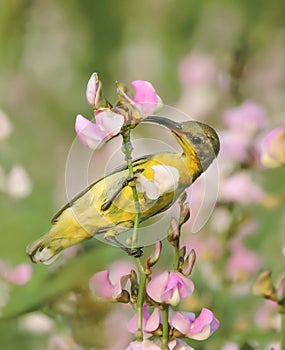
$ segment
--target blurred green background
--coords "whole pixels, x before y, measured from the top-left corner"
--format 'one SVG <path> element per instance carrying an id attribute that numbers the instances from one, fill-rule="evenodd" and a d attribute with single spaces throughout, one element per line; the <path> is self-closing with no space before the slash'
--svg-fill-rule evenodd
<path id="1" fill-rule="evenodd" d="M 48 230 L 50 218 L 66 200 L 65 183 L 65 164 L 70 147 L 75 137 L 74 128 L 75 114 L 80 113 L 91 119 L 90 109 L 85 100 L 85 84 L 93 70 L 98 73 L 104 85 L 105 94 L 115 101 L 114 81 L 118 80 L 127 84 L 136 79 L 150 80 L 166 104 L 178 106 L 184 88 L 179 75 L 179 67 L 185 56 L 194 51 L 202 52 L 212 57 L 223 76 L 236 77 L 238 92 L 233 99 L 234 85 L 230 92 L 217 88 L 215 92 L 216 104 L 205 112 L 208 119 L 217 127 L 223 127 L 220 112 L 243 98 L 254 99 L 265 107 L 274 126 L 284 120 L 285 48 L 284 1 L 183 0 L 107 1 L 76 0 L 48 1 L 0 0 L 0 107 L 10 119 L 13 129 L 11 136 L 0 143 L 0 164 L 4 172 L 9 172 L 13 164 L 21 164 L 26 170 L 32 184 L 32 193 L 24 199 L 14 198 L 4 191 L 0 193 L 0 257 L 14 264 L 28 261 L 25 252 L 26 245 Z M 63 272 L 50 279 L 46 266 L 35 266 L 33 280 L 26 286 L 11 290 L 11 299 L 6 314 L 11 318 L 0 321 L 0 348 L 7 350 L 45 349 L 41 337 L 20 331 L 16 314 L 42 307 L 47 300 L 59 295 L 78 282 L 77 275 L 85 278 L 121 254 L 100 244 L 94 254 L 90 251 L 62 268 Z M 265 179 L 266 185 L 272 192 L 284 187 L 284 177 L 279 170 L 266 173 Z M 276 219 L 282 212 L 282 207 L 276 215 L 271 213 L 266 217 L 264 230 L 277 224 Z M 273 84 L 270 79 L 272 75 L 277 77 Z M 277 264 L 272 257 L 272 265 Z"/>

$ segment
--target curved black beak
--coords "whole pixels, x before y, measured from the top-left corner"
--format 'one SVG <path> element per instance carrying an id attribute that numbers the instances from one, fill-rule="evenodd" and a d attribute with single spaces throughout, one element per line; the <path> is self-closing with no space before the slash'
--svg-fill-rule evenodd
<path id="1" fill-rule="evenodd" d="M 157 116 L 148 116 L 142 120 L 143 124 L 144 122 L 149 123 L 155 123 L 166 127 L 170 129 L 172 132 L 177 133 L 181 133 L 182 129 L 182 127 L 181 123 L 177 122 L 174 121 L 165 117 Z"/>

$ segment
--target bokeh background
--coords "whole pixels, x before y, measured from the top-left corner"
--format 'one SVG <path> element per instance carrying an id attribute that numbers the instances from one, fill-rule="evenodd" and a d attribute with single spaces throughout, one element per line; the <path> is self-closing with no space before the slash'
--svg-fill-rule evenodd
<path id="1" fill-rule="evenodd" d="M 80 113 L 91 119 L 91 111 L 85 99 L 86 82 L 93 71 L 97 71 L 103 83 L 105 94 L 114 102 L 116 98 L 114 84 L 118 80 L 127 84 L 136 79 L 144 79 L 152 82 L 163 101 L 195 119 L 208 122 L 219 130 L 226 128 L 223 116 L 228 109 L 238 106 L 247 100 L 261 107 L 266 115 L 267 123 L 263 131 L 284 123 L 285 91 L 285 1 L 180 0 L 112 1 L 64 1 L 0 0 L 0 260 L 0 348 L 5 350 L 62 349 L 125 349 L 124 338 L 121 345 L 105 345 L 108 329 L 104 324 L 111 305 L 96 304 L 88 293 L 88 278 L 96 271 L 103 269 L 116 259 L 124 259 L 124 254 L 101 243 L 86 246 L 74 259 L 70 259 L 76 251 L 70 251 L 61 264 L 54 267 L 35 266 L 29 279 L 29 268 L 22 266 L 27 281 L 9 277 L 16 267 L 29 262 L 25 252 L 26 245 L 48 230 L 50 217 L 66 202 L 65 172 L 66 161 L 75 136 L 74 128 L 75 114 Z M 250 286 L 261 269 L 272 269 L 275 280 L 284 269 L 284 205 L 280 198 L 284 192 L 284 168 L 264 171 L 252 161 L 237 160 L 234 166 L 250 171 L 254 181 L 267 195 L 261 200 L 246 201 L 232 200 L 224 206 L 224 200 L 220 201 L 214 224 L 207 229 L 205 239 L 196 244 L 202 248 L 194 278 L 197 285 L 197 300 L 189 302 L 189 309 L 199 309 L 201 304 L 211 307 L 221 322 L 221 330 L 206 342 L 194 344 L 197 349 L 243 349 L 264 348 L 278 340 L 278 315 L 250 293 Z M 218 227 L 217 223 L 233 222 L 233 217 L 243 224 L 253 222 L 255 226 L 246 237 L 246 251 L 242 251 L 240 264 L 257 267 L 243 271 L 233 281 L 226 274 L 224 265 L 239 243 L 226 244 L 231 237 L 223 238 L 223 245 L 219 243 L 227 226 Z M 212 241 L 219 241 L 218 253 L 212 251 Z M 249 249 L 255 257 L 246 261 L 246 253 Z M 220 260 L 218 272 L 212 268 Z M 218 238 L 212 233 L 219 230 Z M 219 254 L 220 250 L 226 250 L 226 254 Z M 234 273 L 239 269 L 233 264 Z"/>

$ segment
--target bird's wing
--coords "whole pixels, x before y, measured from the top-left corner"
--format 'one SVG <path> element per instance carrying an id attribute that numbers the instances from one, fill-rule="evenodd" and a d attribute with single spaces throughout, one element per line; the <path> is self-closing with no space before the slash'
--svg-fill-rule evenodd
<path id="1" fill-rule="evenodd" d="M 115 174 L 122 172 L 122 176 L 119 176 L 114 183 L 110 188 L 108 192 L 108 196 L 102 201 L 102 211 L 107 210 L 110 206 L 115 198 L 119 195 L 123 188 L 127 186 L 131 180 L 128 174 L 123 170 L 127 170 L 127 165 L 123 165 L 116 169 L 105 177 L 105 179 Z M 68 208 L 72 206 L 76 201 L 84 195 L 91 189 L 99 182 L 104 179 L 100 177 L 100 179 L 90 185 L 79 193 L 55 214 L 51 221 L 52 224 L 56 223 L 61 214 Z M 147 155 L 133 161 L 133 166 L 139 173 L 140 169 L 137 168 L 141 166 L 150 158 L 154 155 Z"/>

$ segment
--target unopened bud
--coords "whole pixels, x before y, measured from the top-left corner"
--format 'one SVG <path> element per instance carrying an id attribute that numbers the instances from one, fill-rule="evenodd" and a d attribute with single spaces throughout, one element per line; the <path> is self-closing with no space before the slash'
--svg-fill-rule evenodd
<path id="1" fill-rule="evenodd" d="M 190 212 L 189 203 L 184 203 L 182 207 L 181 208 L 180 216 L 179 221 L 179 225 L 181 226 L 185 223 L 190 219 Z"/>
<path id="2" fill-rule="evenodd" d="M 258 296 L 275 301 L 276 301 L 277 294 L 276 296 L 276 290 L 273 284 L 272 285 L 271 276 L 272 272 L 268 270 L 261 273 L 255 282 L 252 288 L 252 293 L 257 296 Z"/>
<path id="3" fill-rule="evenodd" d="M 147 263 L 147 267 L 149 268 L 155 265 L 157 262 L 159 260 L 162 248 L 162 243 L 161 241 L 157 241 L 155 245 L 155 249 L 151 257 L 148 258 Z"/>
<path id="4" fill-rule="evenodd" d="M 94 72 L 91 76 L 87 84 L 86 91 L 86 97 L 87 101 L 91 107 L 95 110 L 97 110 L 101 108 L 111 108 L 111 106 L 109 102 L 104 98 L 102 91 L 102 84 L 98 77 L 97 73 Z"/>
<path id="5" fill-rule="evenodd" d="M 285 313 L 285 276 L 282 276 L 277 285 L 277 289 L 278 303 L 280 311 L 278 312 Z"/>
<path id="6" fill-rule="evenodd" d="M 167 238 L 170 243 L 171 244 L 175 247 L 178 247 L 179 245 L 179 238 L 180 234 L 179 229 L 179 225 L 176 219 L 172 217 L 170 225 L 168 232 Z"/>
<path id="7" fill-rule="evenodd" d="M 196 254 L 194 250 L 195 249 L 192 249 L 186 258 L 182 266 L 182 273 L 187 276 L 191 274 L 196 260 Z"/>

